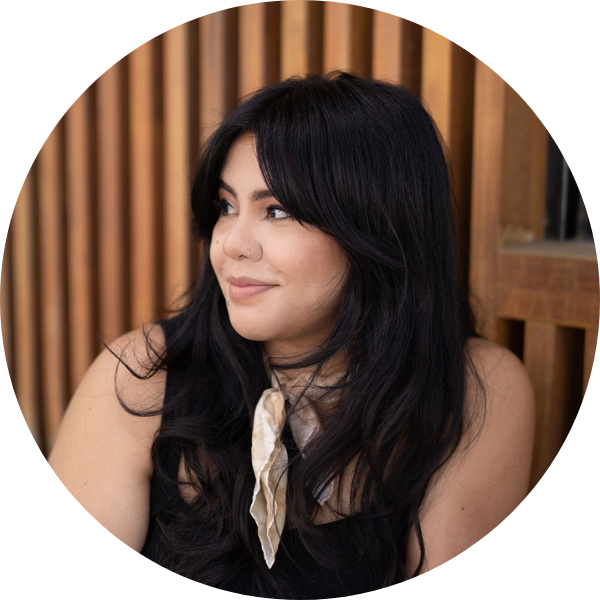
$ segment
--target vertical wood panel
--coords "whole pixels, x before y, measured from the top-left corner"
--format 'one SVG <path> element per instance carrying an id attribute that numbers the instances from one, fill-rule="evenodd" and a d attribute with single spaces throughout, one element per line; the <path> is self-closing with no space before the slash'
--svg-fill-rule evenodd
<path id="1" fill-rule="evenodd" d="M 323 68 L 323 3 L 303 0 L 289 0 L 281 4 L 281 79 L 296 75 L 302 75 L 310 73 L 321 73 Z"/>
<path id="2" fill-rule="evenodd" d="M 403 19 L 387 13 L 375 10 L 373 14 L 373 77 L 379 79 L 387 80 L 396 83 L 400 83 L 402 72 L 402 31 Z"/>
<path id="3" fill-rule="evenodd" d="M 333 2 L 324 2 L 324 47 L 323 68 L 325 72 L 336 70 L 348 70 L 359 76 L 366 77 L 371 76 L 372 48 L 372 34 L 373 16 L 371 10 L 363 7 Z"/>
<path id="4" fill-rule="evenodd" d="M 189 69 L 188 76 L 188 100 L 189 110 L 188 114 L 189 126 L 189 141 L 190 145 L 186 163 L 191 182 L 196 169 L 202 141 L 200 122 L 201 111 L 200 106 L 200 84 L 201 78 L 200 67 L 201 63 L 200 50 L 200 19 L 187 22 L 188 50 L 188 65 Z M 202 258 L 195 239 L 190 238 L 189 280 L 194 281 L 197 277 Z"/>
<path id="5" fill-rule="evenodd" d="M 474 130 L 472 190 L 470 254 L 470 281 L 473 298 L 473 308 L 480 332 L 487 338 L 495 340 L 497 336 L 496 309 L 496 265 L 498 246 L 498 227 L 502 189 L 502 171 L 504 147 L 505 84 L 494 72 L 481 62 L 477 60 L 475 82 Z"/>
<path id="6" fill-rule="evenodd" d="M 165 129 L 164 166 L 165 187 L 164 200 L 165 272 L 165 305 L 170 308 L 176 307 L 178 299 L 187 288 L 190 282 L 190 248 L 189 229 L 191 216 L 189 209 L 189 175 L 187 171 L 187 155 L 190 146 L 189 91 L 188 28 L 185 24 L 164 33 L 164 125 Z"/>
<path id="7" fill-rule="evenodd" d="M 280 2 L 263 3 L 251 4 L 239 7 L 239 60 L 238 95 L 242 97 L 263 86 L 276 81 L 280 67 L 279 53 L 280 37 L 279 32 Z"/>
<path id="8" fill-rule="evenodd" d="M 128 262 L 125 258 L 130 254 L 127 242 L 126 204 L 125 192 L 127 185 L 126 175 L 127 169 L 125 103 L 124 61 L 121 61 L 108 70 L 96 83 L 97 99 L 97 129 L 98 133 L 97 152 L 98 167 L 97 190 L 98 205 L 97 209 L 98 225 L 98 306 L 99 331 L 103 340 L 109 342 L 127 330 L 129 311 L 127 282 L 128 277 Z"/>
<path id="9" fill-rule="evenodd" d="M 449 154 L 453 188 L 456 200 L 456 212 L 459 247 L 459 262 L 462 280 L 466 281 L 468 270 L 470 214 L 473 117 L 474 57 L 467 52 L 447 39 L 428 29 L 423 29 L 422 72 L 421 90 L 422 95 L 446 142 Z"/>
<path id="10" fill-rule="evenodd" d="M 581 386 L 580 377 L 581 371 L 576 359 L 578 353 L 576 332 L 553 324 L 539 321 L 527 321 L 525 328 L 524 362 L 532 380 L 536 401 L 536 427 L 531 482 L 532 487 L 536 484 L 552 462 L 564 441 L 573 421 L 580 400 Z"/>
<path id="11" fill-rule="evenodd" d="M 541 239 L 544 232 L 546 172 L 546 160 L 548 137 L 546 130 L 533 112 L 514 90 L 506 84 L 506 124 L 503 196 L 501 205 L 500 224 L 500 246 L 507 246 L 525 243 Z"/>
<path id="12" fill-rule="evenodd" d="M 452 42 L 429 29 L 423 28 L 422 69 L 422 95 L 445 140 L 449 142 L 451 135 L 452 105 L 452 72 L 453 66 L 452 62 L 453 48 Z"/>
<path id="13" fill-rule="evenodd" d="M 39 216 L 40 264 L 41 352 L 41 364 L 42 370 L 41 393 L 43 404 L 44 430 L 46 439 L 47 449 L 51 449 L 68 397 L 68 348 L 66 342 L 67 322 L 66 251 L 64 243 L 66 232 L 66 214 L 64 184 L 64 144 L 63 125 L 61 121 L 56 127 L 42 148 L 38 157 L 39 165 L 38 209 Z"/>
<path id="14" fill-rule="evenodd" d="M 353 56 L 352 49 L 352 37 L 354 20 L 353 17 L 353 6 L 347 4 L 328 2 L 324 2 L 324 37 L 323 68 L 324 72 L 329 72 L 335 70 L 348 70 L 352 69 Z"/>
<path id="15" fill-rule="evenodd" d="M 422 34 L 423 30 L 421 26 L 408 20 L 403 19 L 401 31 L 401 67 L 399 83 L 419 93 L 421 89 L 422 69 Z"/>
<path id="16" fill-rule="evenodd" d="M 150 41 L 137 49 L 129 55 L 129 115 L 130 185 L 130 229 L 131 243 L 130 247 L 131 267 L 131 325 L 136 327 L 155 318 L 158 292 L 158 253 L 157 192 L 155 178 L 155 160 L 156 152 L 154 124 L 155 102 L 155 88 L 154 41 Z"/>
<path id="17" fill-rule="evenodd" d="M 585 329 L 584 355 L 583 376 L 583 392 L 585 393 L 588 384 L 592 369 L 595 355 L 598 335 L 598 328 Z"/>
<path id="18" fill-rule="evenodd" d="M 551 419 L 558 417 L 554 412 L 556 398 L 554 396 L 556 380 L 555 373 L 557 366 L 557 326 L 545 323 L 527 322 L 525 329 L 524 361 L 532 381 L 536 400 L 536 421 L 533 465 L 531 477 L 531 488 L 537 483 L 555 455 L 559 448 L 560 433 L 552 426 L 557 422 Z"/>
<path id="19" fill-rule="evenodd" d="M 422 79 L 422 94 L 448 145 L 452 162 L 453 180 L 455 191 L 460 198 L 468 198 L 470 191 L 470 175 L 473 99 L 474 71 L 474 57 L 448 40 L 425 28 L 423 34 Z"/>
<path id="20" fill-rule="evenodd" d="M 421 66 L 422 54 L 421 50 L 422 36 L 422 29 L 419 25 L 381 11 L 373 11 L 373 61 L 372 74 L 374 78 L 390 81 L 405 86 L 414 91 L 420 92 L 421 84 Z"/>
<path id="21" fill-rule="evenodd" d="M 4 351 L 4 358 L 11 383 L 14 385 L 14 375 L 12 318 L 11 317 L 13 308 L 11 295 L 12 293 L 12 271 L 11 264 L 12 260 L 11 241 L 12 235 L 9 227 L 2 251 L 2 266 L 0 270 L 0 334 L 2 337 L 2 347 Z"/>
<path id="22" fill-rule="evenodd" d="M 96 327 L 94 310 L 96 297 L 94 282 L 95 268 L 93 254 L 95 239 L 93 224 L 91 147 L 90 142 L 91 132 L 91 93 L 89 89 L 75 102 L 65 116 L 66 148 L 66 178 L 67 226 L 68 295 L 69 355 L 70 367 L 69 396 L 73 393 L 96 354 L 96 346 L 95 341 Z"/>
<path id="23" fill-rule="evenodd" d="M 18 199 L 11 223 L 13 258 L 12 266 L 14 271 L 13 287 L 14 293 L 13 315 L 14 330 L 16 335 L 15 360 L 17 367 L 14 380 L 15 392 L 26 421 L 37 443 L 42 444 L 43 434 L 40 410 L 41 406 L 39 395 L 39 321 L 37 317 L 38 307 L 36 300 L 38 295 L 36 260 L 36 242 L 34 180 L 31 172 L 25 182 Z"/>
<path id="24" fill-rule="evenodd" d="M 200 72 L 201 76 L 200 85 L 200 117 L 201 139 L 205 140 L 214 130 L 234 103 L 237 97 L 237 9 L 230 9 L 208 15 L 200 18 Z"/>

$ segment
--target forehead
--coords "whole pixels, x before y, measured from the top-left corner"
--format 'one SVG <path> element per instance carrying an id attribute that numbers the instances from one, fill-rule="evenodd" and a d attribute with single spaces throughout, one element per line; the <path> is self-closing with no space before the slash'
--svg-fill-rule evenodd
<path id="1" fill-rule="evenodd" d="M 231 147 L 220 175 L 219 182 L 220 188 L 231 194 L 236 198 L 248 197 L 252 200 L 260 200 L 274 197 L 265 181 L 256 156 L 254 138 L 248 134 L 237 139 Z"/>
<path id="2" fill-rule="evenodd" d="M 229 183 L 228 178 L 237 177 L 258 177 L 264 182 L 256 154 L 256 147 L 254 135 L 248 133 L 241 136 L 234 141 L 229 150 L 225 161 L 221 171 L 221 179 Z"/>

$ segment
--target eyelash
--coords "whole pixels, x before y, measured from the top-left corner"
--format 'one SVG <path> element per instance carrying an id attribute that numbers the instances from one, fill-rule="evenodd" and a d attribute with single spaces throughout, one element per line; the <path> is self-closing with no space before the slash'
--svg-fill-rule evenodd
<path id="1" fill-rule="evenodd" d="M 271 205 L 266 208 L 267 219 L 273 221 L 280 221 L 290 219 L 293 217 L 282 206 L 278 205 Z M 220 216 L 228 216 L 232 213 L 225 212 L 232 206 L 227 200 L 221 199 L 223 200 L 217 200 L 213 202 L 213 206 Z M 284 212 L 286 216 L 281 217 L 277 218 L 270 216 L 271 211 L 279 211 Z"/>

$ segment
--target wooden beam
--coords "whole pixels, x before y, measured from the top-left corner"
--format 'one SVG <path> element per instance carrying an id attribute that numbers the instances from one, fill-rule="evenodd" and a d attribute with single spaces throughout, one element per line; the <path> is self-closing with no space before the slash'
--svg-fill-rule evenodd
<path id="1" fill-rule="evenodd" d="M 76 101 L 65 115 L 66 153 L 66 191 L 68 290 L 69 377 L 69 396 L 72 395 L 97 353 L 96 291 L 95 280 L 96 267 L 94 257 L 95 238 L 94 211 L 92 160 L 91 154 L 93 146 L 92 107 L 92 90 L 87 90 Z"/>
<path id="2" fill-rule="evenodd" d="M 557 253 L 558 244 L 550 243 L 539 244 L 501 249 L 498 254 L 497 273 L 497 314 L 502 317 L 525 320 L 536 319 L 581 328 L 597 328 L 600 306 L 600 292 L 597 262 L 594 256 L 577 256 L 568 250 L 562 255 Z M 564 248 L 569 248 L 569 244 L 564 244 Z"/>
<path id="3" fill-rule="evenodd" d="M 36 209 L 39 215 L 39 229 L 40 251 L 39 257 L 40 275 L 39 297 L 44 300 L 40 303 L 41 321 L 41 398 L 43 406 L 43 426 L 47 452 L 51 449 L 69 397 L 68 382 L 67 310 L 66 235 L 66 218 L 64 170 L 64 122 L 59 122 L 44 144 L 36 161 L 39 168 L 37 203 Z"/>
<path id="4" fill-rule="evenodd" d="M 164 268 L 164 303 L 169 308 L 181 308 L 181 297 L 190 285 L 190 267 L 191 249 L 190 232 L 191 214 L 189 197 L 190 191 L 190 174 L 187 170 L 187 157 L 190 147 L 189 68 L 189 51 L 188 25 L 184 24 L 163 34 L 163 54 L 164 74 L 163 87 L 164 109 L 164 191 L 163 202 Z"/>
<path id="5" fill-rule="evenodd" d="M 496 268 L 499 234 L 498 228 L 502 190 L 504 145 L 505 105 L 506 83 L 482 62 L 476 60 L 475 74 L 474 131 L 470 242 L 470 285 L 473 301 L 473 308 L 480 333 L 489 339 L 495 340 L 498 334 L 496 316 L 496 295 L 497 277 Z"/>
<path id="6" fill-rule="evenodd" d="M 422 38 L 422 27 L 412 22 L 380 11 L 373 11 L 373 51 L 372 74 L 374 78 L 388 81 L 402 85 L 420 94 L 421 84 L 421 66 L 422 54 L 421 50 Z"/>
<path id="7" fill-rule="evenodd" d="M 200 118 L 201 140 L 206 140 L 218 125 L 235 102 L 237 97 L 238 17 L 237 8 L 211 13 L 199 19 L 200 27 Z"/>
<path id="8" fill-rule="evenodd" d="M 323 69 L 323 2 L 296 0 L 289 0 L 281 4 L 281 58 L 280 75 L 282 79 L 297 75 L 304 75 L 310 73 L 321 73 Z"/>
<path id="9" fill-rule="evenodd" d="M 158 202 L 157 155 L 156 126 L 156 87 L 155 40 L 151 40 L 133 51 L 129 56 L 128 72 L 129 76 L 129 142 L 130 186 L 129 195 L 130 217 L 130 271 L 131 293 L 130 324 L 135 328 L 156 318 L 159 293 L 159 251 Z"/>
<path id="10" fill-rule="evenodd" d="M 553 461 L 568 434 L 581 399 L 581 366 L 578 361 L 579 353 L 577 332 L 572 330 L 541 321 L 532 321 L 526 322 L 525 335 L 524 362 L 532 381 L 536 400 L 536 428 L 532 471 L 530 484 L 532 488 L 539 480 Z"/>
<path id="11" fill-rule="evenodd" d="M 598 336 L 598 327 L 592 328 L 594 327 L 585 329 L 584 356 L 583 383 L 583 392 L 585 395 L 591 374 L 595 356 Z"/>
<path id="12" fill-rule="evenodd" d="M 267 2 L 265 3 L 250 4 L 239 7 L 239 52 L 238 95 L 242 97 L 261 87 L 276 81 L 280 70 L 280 28 L 281 2 Z"/>
<path id="13" fill-rule="evenodd" d="M 530 108 L 510 86 L 506 85 L 506 114 L 503 189 L 500 218 L 500 246 L 507 246 L 539 240 L 543 237 L 544 229 L 546 172 L 548 137 L 547 131 Z"/>
<path id="14" fill-rule="evenodd" d="M 98 326 L 101 337 L 106 342 L 110 342 L 127 330 L 129 325 L 129 261 L 123 259 L 129 255 L 127 223 L 127 192 L 126 183 L 127 141 L 125 61 L 121 61 L 103 74 L 96 83 L 97 105 L 96 119 L 97 135 L 97 169 L 98 271 Z"/>
<path id="15" fill-rule="evenodd" d="M 15 362 L 16 369 L 14 382 L 17 398 L 27 424 L 36 442 L 43 448 L 44 439 L 42 423 L 40 388 L 40 377 L 39 294 L 36 234 L 35 180 L 34 173 L 30 172 L 19 195 L 11 223 L 13 283 L 12 323 L 15 337 Z"/>
<path id="16" fill-rule="evenodd" d="M 364 7 L 335 2 L 324 2 L 324 47 L 323 68 L 324 72 L 339 70 L 349 71 L 361 77 L 371 77 L 373 11 Z"/>

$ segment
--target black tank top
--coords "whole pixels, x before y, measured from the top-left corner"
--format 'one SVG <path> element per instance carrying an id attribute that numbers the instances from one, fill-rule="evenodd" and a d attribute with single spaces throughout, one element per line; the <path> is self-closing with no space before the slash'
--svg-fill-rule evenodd
<path id="1" fill-rule="evenodd" d="M 382 588 L 381 578 L 375 563 L 367 559 L 362 559 L 359 564 L 344 570 L 335 570 L 321 566 L 312 556 L 300 540 L 297 529 L 284 529 L 281 539 L 281 545 L 271 572 L 285 581 L 294 593 L 288 597 L 302 599 L 334 598 L 368 592 Z M 160 565 L 159 545 L 162 533 L 157 519 L 166 507 L 171 511 L 176 509 L 178 504 L 184 503 L 176 486 L 167 485 L 155 472 L 152 477 L 151 483 L 149 528 L 142 554 Z M 357 517 L 350 517 L 319 526 L 331 532 L 332 550 L 337 556 L 344 547 L 344 539 L 353 539 L 353 530 L 356 526 Z M 226 591 L 247 595 L 254 595 L 252 587 L 252 566 L 248 560 L 248 565 L 243 568 L 231 565 L 231 576 L 226 584 L 220 587 Z M 167 400 L 176 388 L 178 380 L 185 374 L 167 371 L 165 400 Z M 171 476 L 175 481 L 179 467 L 179 456 L 173 453 L 163 458 Z M 175 327 L 176 318 L 159 322 L 164 331 L 167 348 Z M 171 415 L 163 413 L 161 426 L 169 421 Z"/>

